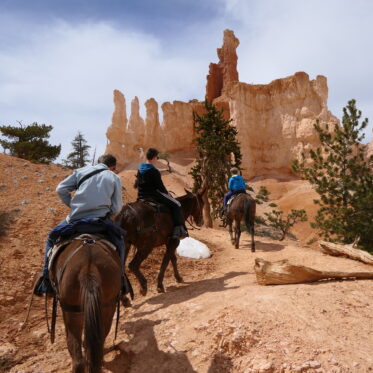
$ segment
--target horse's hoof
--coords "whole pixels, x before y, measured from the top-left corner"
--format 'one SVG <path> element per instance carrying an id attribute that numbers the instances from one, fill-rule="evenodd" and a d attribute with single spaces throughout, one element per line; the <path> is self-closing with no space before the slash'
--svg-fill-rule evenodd
<path id="1" fill-rule="evenodd" d="M 158 293 L 165 293 L 165 290 L 163 286 L 158 286 L 157 289 Z"/>
<path id="2" fill-rule="evenodd" d="M 176 281 L 179 283 L 183 283 L 184 281 L 182 277 L 178 277 L 177 279 L 176 277 Z"/>
<path id="3" fill-rule="evenodd" d="M 147 289 L 140 289 L 140 293 L 142 296 L 146 296 L 147 292 Z"/>
<path id="4" fill-rule="evenodd" d="M 255 248 L 250 250 L 252 251 L 250 252 L 255 252 Z"/>

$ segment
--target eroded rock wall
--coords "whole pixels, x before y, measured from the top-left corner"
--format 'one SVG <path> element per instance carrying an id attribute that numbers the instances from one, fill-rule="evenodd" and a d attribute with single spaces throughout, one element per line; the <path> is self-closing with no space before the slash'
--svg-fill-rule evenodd
<path id="1" fill-rule="evenodd" d="M 153 97 L 145 102 L 146 114 L 145 119 L 140 116 L 140 105 L 137 96 L 132 100 L 130 116 L 127 120 L 126 109 L 126 101 L 124 96 L 120 91 L 114 90 L 114 105 L 115 107 L 112 122 L 107 131 L 107 135 L 108 143 L 105 151 L 113 154 L 117 157 L 119 168 L 139 157 L 138 148 L 156 147 L 162 152 L 173 152 L 193 147 L 193 140 L 195 136 L 194 125 L 193 112 L 199 113 L 203 112 L 203 103 L 196 100 L 188 102 L 174 101 L 173 103 L 167 102 L 163 103 L 161 107 L 163 114 L 163 122 L 160 124 L 159 115 L 159 107 L 157 102 Z"/>
<path id="2" fill-rule="evenodd" d="M 243 159 L 244 174 L 249 178 L 260 175 L 291 173 L 291 160 L 299 158 L 302 152 L 319 145 L 318 136 L 313 126 L 317 118 L 322 123 L 326 122 L 330 123 L 338 120 L 327 110 L 327 99 L 328 91 L 326 78 L 318 75 L 315 80 L 311 80 L 305 72 L 298 72 L 292 76 L 274 81 L 267 85 L 252 85 L 238 82 L 227 85 L 222 96 L 213 102 L 228 102 L 233 125 L 237 126 Z"/>
<path id="3" fill-rule="evenodd" d="M 223 44 L 217 51 L 219 62 L 210 64 L 205 97 L 224 110 L 224 116 L 233 120 L 232 125 L 236 126 L 243 156 L 244 175 L 249 178 L 264 175 L 287 174 L 291 173 L 291 161 L 299 157 L 302 152 L 319 145 L 318 137 L 313 125 L 318 118 L 322 124 L 338 121 L 327 109 L 328 90 L 326 77 L 318 76 L 312 81 L 305 72 L 297 72 L 292 76 L 276 80 L 266 85 L 247 84 L 238 81 L 236 49 L 240 43 L 231 30 L 225 30 Z M 108 143 L 107 150 L 117 156 L 120 166 L 138 158 L 138 148 L 156 147 L 163 152 L 171 152 L 193 148 L 193 140 L 196 135 L 194 126 L 193 111 L 201 115 L 204 111 L 203 101 L 193 100 L 187 102 L 176 101 L 160 104 L 164 120 L 160 123 L 159 106 L 154 98 L 145 101 L 146 117 L 142 118 L 140 114 L 140 104 L 137 97 L 132 101 L 129 121 L 126 115 L 126 102 L 122 93 L 115 89 L 114 94 L 115 108 L 111 124 L 107 132 Z"/>

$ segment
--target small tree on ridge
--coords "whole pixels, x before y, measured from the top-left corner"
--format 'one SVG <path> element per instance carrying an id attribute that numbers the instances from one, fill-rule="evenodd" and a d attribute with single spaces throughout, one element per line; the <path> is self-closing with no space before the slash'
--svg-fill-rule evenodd
<path id="1" fill-rule="evenodd" d="M 51 125 L 39 124 L 35 122 L 30 125 L 24 126 L 19 121 L 19 126 L 0 126 L 0 131 L 3 136 L 8 138 L 11 140 L 0 140 L 0 143 L 4 150 L 9 150 L 10 155 L 29 160 L 38 163 L 49 163 L 54 160 L 59 156 L 61 149 L 61 145 L 56 146 L 50 145 L 46 139 L 50 137 L 49 133 L 53 128 Z"/>
<path id="2" fill-rule="evenodd" d="M 312 226 L 319 229 L 322 236 L 329 241 L 340 241 L 347 244 L 354 242 L 357 236 L 360 240 L 360 244 L 364 249 L 373 251 L 373 174 L 372 170 L 373 156 L 366 158 L 364 147 L 361 142 L 364 138 L 362 131 L 368 125 L 368 118 L 360 123 L 361 111 L 357 110 L 355 100 L 350 100 L 343 110 L 342 125 L 335 124 L 330 130 L 328 124 L 324 130 L 318 121 L 314 126 L 319 135 L 321 146 L 315 150 L 310 150 L 309 157 L 312 163 L 309 167 L 306 163 L 306 155 L 302 154 L 302 161 L 293 161 L 293 170 L 311 183 L 320 197 L 314 202 L 320 206 Z"/>
<path id="3" fill-rule="evenodd" d="M 82 133 L 79 130 L 77 134 L 71 143 L 73 150 L 72 152 L 68 154 L 67 158 L 63 161 L 67 166 L 74 169 L 78 168 L 83 167 L 89 162 L 89 153 L 88 149 L 92 147 L 88 145 L 87 146 L 87 142 Z"/>

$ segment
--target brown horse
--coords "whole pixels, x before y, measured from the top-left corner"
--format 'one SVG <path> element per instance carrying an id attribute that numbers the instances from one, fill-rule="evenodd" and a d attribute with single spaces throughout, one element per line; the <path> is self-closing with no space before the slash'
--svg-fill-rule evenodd
<path id="1" fill-rule="evenodd" d="M 49 273 L 62 309 L 66 333 L 68 350 L 72 359 L 72 373 L 85 372 L 85 368 L 90 373 L 100 373 L 103 356 L 103 348 L 105 339 L 110 330 L 121 287 L 121 263 L 119 255 L 114 251 L 109 242 L 102 240 L 98 237 L 83 235 L 72 241 L 52 263 Z M 85 359 L 82 354 L 82 333 L 84 329 L 84 339 Z"/>
<path id="2" fill-rule="evenodd" d="M 117 224 L 127 232 L 125 239 L 126 251 L 126 255 L 129 251 L 132 244 L 138 249 L 132 260 L 129 264 L 129 269 L 134 273 L 140 284 L 140 291 L 142 295 L 146 295 L 147 291 L 147 281 L 140 269 L 141 264 L 148 256 L 153 248 L 166 244 L 166 249 L 157 280 L 157 288 L 158 292 L 164 292 L 163 280 L 165 271 L 171 259 L 174 272 L 174 276 L 177 282 L 182 282 L 183 280 L 178 271 L 177 264 L 177 259 L 175 253 L 180 241 L 179 239 L 171 238 L 174 225 L 171 216 L 169 212 L 155 212 L 155 208 L 145 202 L 137 201 L 126 205 L 118 215 L 116 219 Z M 177 198 L 181 205 L 183 213 L 184 220 L 191 216 L 197 226 L 203 225 L 203 209 L 202 192 L 196 194 L 186 191 L 187 194 Z"/>
<path id="3" fill-rule="evenodd" d="M 255 253 L 254 228 L 255 215 L 256 209 L 256 205 L 255 200 L 248 194 L 242 193 L 235 196 L 232 201 L 229 205 L 227 212 L 227 224 L 229 227 L 229 232 L 232 244 L 234 244 L 235 248 L 238 250 L 241 233 L 241 227 L 240 229 L 241 220 L 244 219 L 245 224 L 247 228 L 249 234 L 251 234 L 251 251 Z M 234 229 L 233 232 L 232 225 Z"/>

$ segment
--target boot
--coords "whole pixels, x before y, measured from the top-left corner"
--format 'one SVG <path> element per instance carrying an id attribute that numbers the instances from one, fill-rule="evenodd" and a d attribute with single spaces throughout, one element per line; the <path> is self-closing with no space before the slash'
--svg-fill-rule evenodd
<path id="1" fill-rule="evenodd" d="M 177 225 L 179 226 L 175 226 L 172 234 L 172 238 L 183 239 L 189 236 L 187 231 L 185 227 L 182 225 Z"/>
<path id="2" fill-rule="evenodd" d="M 34 295 L 41 297 L 45 294 L 54 294 L 54 291 L 49 279 L 48 275 L 41 274 L 40 276 L 35 283 L 33 291 Z"/>
<path id="3" fill-rule="evenodd" d="M 124 296 L 125 296 L 128 294 L 130 295 L 131 299 L 134 299 L 134 292 L 131 284 L 126 274 L 123 271 L 121 282 L 122 282 L 121 287 L 121 291 Z"/>

